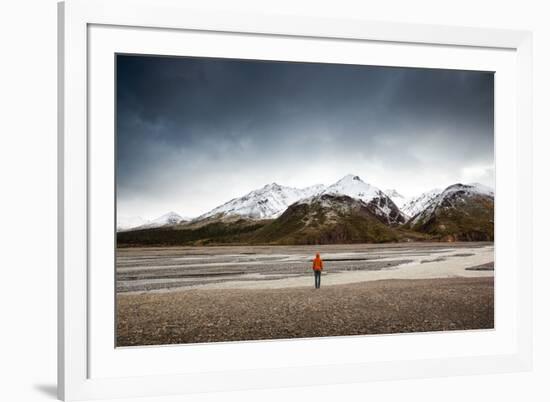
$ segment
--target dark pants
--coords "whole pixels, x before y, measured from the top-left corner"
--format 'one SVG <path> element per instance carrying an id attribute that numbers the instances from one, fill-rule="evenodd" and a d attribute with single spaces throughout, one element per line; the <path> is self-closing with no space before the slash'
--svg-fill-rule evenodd
<path id="1" fill-rule="evenodd" d="M 315 284 L 315 288 L 320 288 L 321 282 L 321 271 L 319 270 L 315 270 L 314 272 Z"/>

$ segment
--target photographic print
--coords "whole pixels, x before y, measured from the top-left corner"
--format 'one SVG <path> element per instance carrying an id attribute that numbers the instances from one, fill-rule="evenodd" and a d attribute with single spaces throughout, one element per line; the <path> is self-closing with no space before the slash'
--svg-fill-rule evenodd
<path id="1" fill-rule="evenodd" d="M 493 72 L 276 61 L 117 54 L 116 59 L 116 347 L 466 330 L 494 329 L 494 77 Z"/>

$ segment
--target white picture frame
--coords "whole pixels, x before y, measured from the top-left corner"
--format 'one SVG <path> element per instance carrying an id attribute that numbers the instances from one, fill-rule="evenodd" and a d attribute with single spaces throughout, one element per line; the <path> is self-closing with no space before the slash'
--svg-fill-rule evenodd
<path id="1" fill-rule="evenodd" d="M 531 64 L 532 40 L 530 32 L 474 28 L 435 26 L 353 20 L 333 20 L 275 15 L 249 15 L 193 9 L 177 0 L 69 0 L 59 4 L 59 228 L 58 394 L 63 400 L 156 396 L 182 393 L 309 385 L 393 379 L 530 370 L 532 361 L 531 320 L 532 240 L 531 101 L 532 81 Z M 237 39 L 224 50 L 229 56 L 239 48 L 239 39 L 275 44 L 279 40 L 295 41 L 298 51 L 305 41 L 320 42 L 334 50 L 332 58 L 346 58 L 345 46 L 373 45 L 382 50 L 379 57 L 388 64 L 427 66 L 437 65 L 427 61 L 431 51 L 445 53 L 444 67 L 491 69 L 502 72 L 494 87 L 514 95 L 503 105 L 496 95 L 496 142 L 507 146 L 496 149 L 497 169 L 497 240 L 499 231 L 499 214 L 508 213 L 515 236 L 502 240 L 503 248 L 496 241 L 497 261 L 508 269 L 502 275 L 497 271 L 497 311 L 499 299 L 509 299 L 509 324 L 501 320 L 492 334 L 465 333 L 441 334 L 435 338 L 425 334 L 314 340 L 335 356 L 331 361 L 296 360 L 294 351 L 307 349 L 313 340 L 254 342 L 243 345 L 223 345 L 150 348 L 146 351 L 117 351 L 98 339 L 111 338 L 108 309 L 114 309 L 114 298 L 100 303 L 94 293 L 114 291 L 91 268 L 97 259 L 89 244 L 102 228 L 115 225 L 109 218 L 99 225 L 94 214 L 96 190 L 90 191 L 94 176 L 110 174 L 108 162 L 102 170 L 92 161 L 102 159 L 96 138 L 110 142 L 109 134 L 95 134 L 98 126 L 110 130 L 109 109 L 91 115 L 90 106 L 99 102 L 92 96 L 108 96 L 114 88 L 108 83 L 109 65 L 101 62 L 125 46 L 135 52 L 176 54 L 178 43 L 174 38 L 195 38 L 202 35 L 231 36 Z M 346 348 L 368 347 L 367 343 L 378 343 L 385 348 L 405 337 L 402 348 L 419 340 L 414 355 L 366 360 L 361 355 L 345 360 Z M 443 348 L 450 344 L 460 344 L 453 356 L 442 357 L 417 347 L 428 342 Z M 137 352 L 152 365 L 166 359 L 165 371 L 134 371 Z M 191 361 L 207 355 L 200 370 L 186 370 L 181 358 L 168 360 L 183 353 Z M 475 347 L 477 342 L 492 342 L 500 347 L 484 353 Z M 512 178 L 509 188 L 498 187 L 500 170 Z M 469 51 L 477 54 L 477 60 L 468 65 L 458 62 Z M 398 48 L 409 61 L 405 62 L 391 58 Z M 511 119 L 508 127 L 499 126 L 499 117 Z M 214 359 L 214 355 L 225 356 L 224 365 Z M 265 356 L 264 363 L 256 361 L 249 356 Z M 95 73 L 96 66 L 108 73 Z M 96 57 L 96 48 L 105 56 Z M 234 360 L 243 351 L 243 359 Z M 313 368 L 317 376 L 308 375 Z M 315 53 L 306 56 L 316 60 Z M 406 53 L 413 45 L 415 52 Z"/>

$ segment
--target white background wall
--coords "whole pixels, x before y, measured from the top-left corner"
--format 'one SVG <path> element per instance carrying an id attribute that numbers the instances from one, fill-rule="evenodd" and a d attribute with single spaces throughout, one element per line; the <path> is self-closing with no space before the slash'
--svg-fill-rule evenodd
<path id="1" fill-rule="evenodd" d="M 56 361 L 56 0 L 13 0 L 2 2 L 0 9 L 0 226 L 0 400 L 33 402 L 55 399 Z M 460 0 L 390 0 L 336 1 L 276 0 L 260 1 L 233 0 L 220 2 L 202 1 L 202 7 L 222 7 L 248 11 L 268 11 L 289 14 L 473 26 L 526 29 L 534 31 L 535 49 L 534 76 L 535 162 L 535 282 L 534 303 L 535 325 L 535 365 L 533 373 L 436 379 L 231 393 L 160 399 L 164 401 L 265 401 L 298 400 L 339 401 L 356 400 L 397 401 L 468 401 L 487 400 L 510 401 L 550 401 L 549 381 L 550 377 L 550 268 L 547 257 L 549 219 L 548 214 L 550 161 L 549 122 L 550 26 L 546 1 Z"/>

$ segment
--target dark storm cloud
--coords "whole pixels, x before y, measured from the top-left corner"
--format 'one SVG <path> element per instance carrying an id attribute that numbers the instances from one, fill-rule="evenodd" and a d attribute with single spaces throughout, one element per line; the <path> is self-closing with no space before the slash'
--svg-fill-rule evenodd
<path id="1" fill-rule="evenodd" d="M 415 179 L 425 186 L 429 183 L 456 178 L 466 169 L 492 169 L 493 160 L 493 73 L 440 70 L 216 59 L 127 56 L 117 57 L 117 191 L 120 205 L 135 205 L 127 211 L 160 211 L 171 203 L 183 213 L 196 214 L 200 206 L 216 205 L 245 188 L 267 181 L 286 180 L 295 185 L 324 181 L 327 166 L 336 175 L 350 171 L 391 182 L 373 184 L 408 187 L 412 191 L 410 180 Z M 232 178 L 215 201 L 207 183 L 216 177 L 220 181 Z"/>

